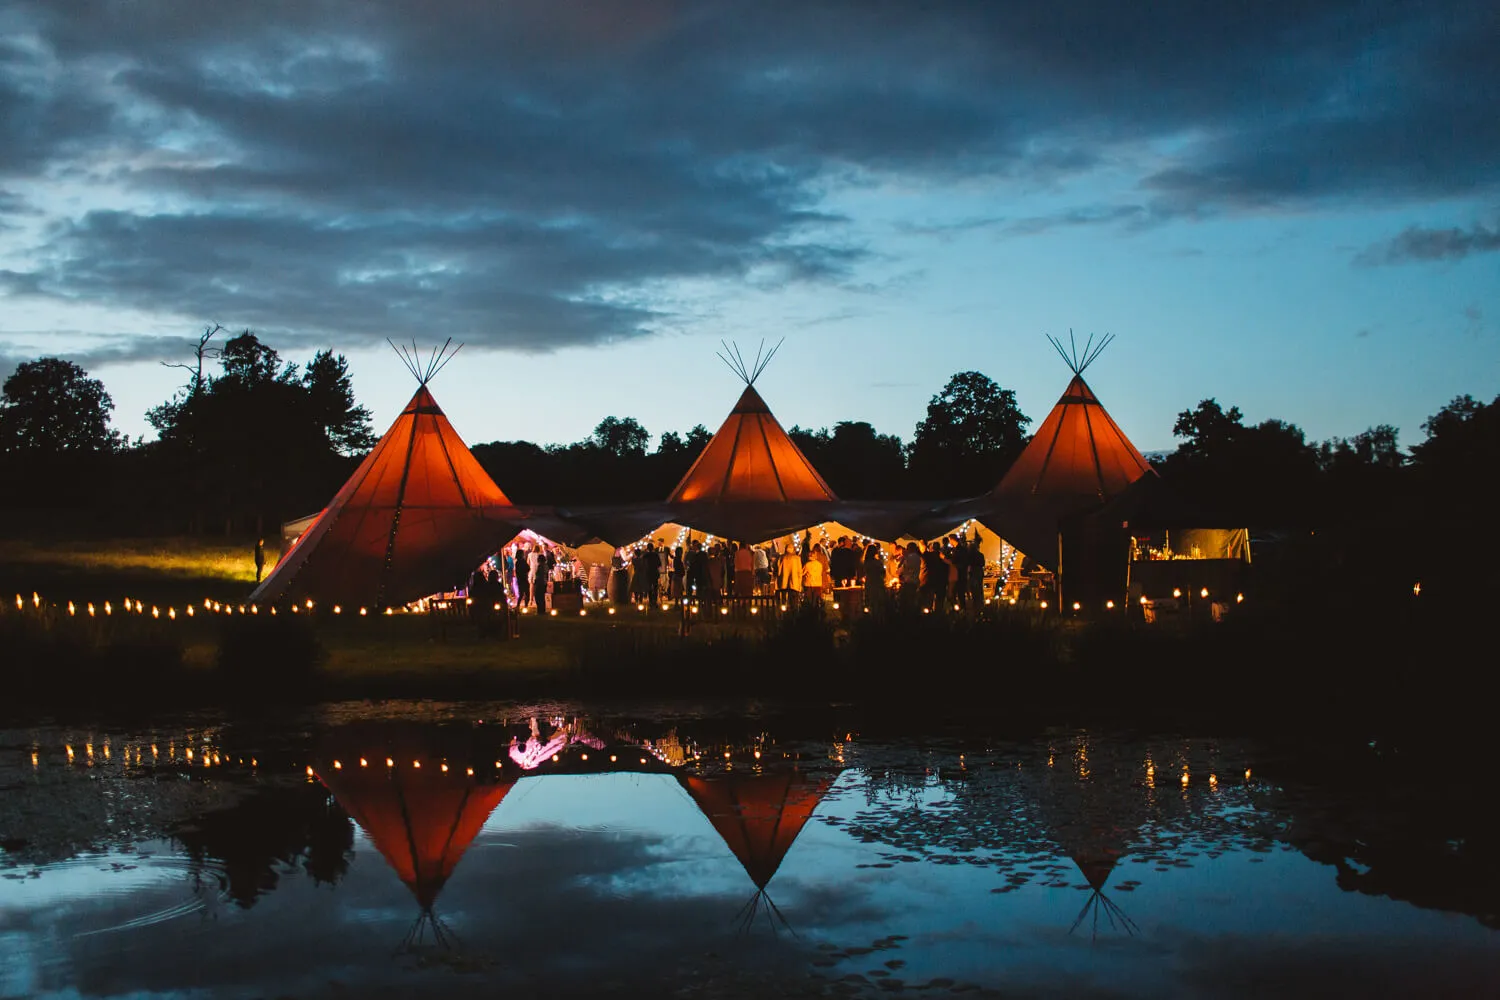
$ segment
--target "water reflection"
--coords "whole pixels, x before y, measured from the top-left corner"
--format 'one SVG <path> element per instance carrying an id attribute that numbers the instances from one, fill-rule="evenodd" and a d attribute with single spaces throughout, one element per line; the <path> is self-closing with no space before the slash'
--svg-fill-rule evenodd
<path id="1" fill-rule="evenodd" d="M 240 724 L 111 734 L 54 730 L 0 735 L 0 996 L 79 992 L 325 993 L 335 988 L 401 995 L 451 991 L 454 976 L 495 986 L 543 981 L 610 993 L 663 983 L 684 994 L 1000 989 L 1069 995 L 1253 995 L 1364 989 L 1374 995 L 1489 989 L 1496 983 L 1494 834 L 1470 804 L 1372 747 L 1356 747 L 1316 769 L 1297 752 L 1248 742 L 1129 738 L 1069 732 L 1010 742 L 964 733 L 917 739 L 862 738 L 841 724 L 585 718 L 570 713 L 475 709 L 436 721 L 370 720 L 334 713 L 283 728 Z"/>

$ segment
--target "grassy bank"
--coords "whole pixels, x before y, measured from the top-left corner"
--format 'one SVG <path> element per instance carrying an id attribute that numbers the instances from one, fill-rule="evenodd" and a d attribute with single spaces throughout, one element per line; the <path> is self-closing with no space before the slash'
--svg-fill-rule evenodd
<path id="1" fill-rule="evenodd" d="M 998 607 L 980 618 L 862 615 L 851 621 L 824 615 L 710 620 L 679 636 L 677 616 L 627 608 L 613 616 L 523 617 L 520 639 L 502 640 L 463 620 L 423 616 L 212 615 L 201 610 L 204 596 L 231 602 L 244 598 L 254 577 L 247 550 L 161 541 L 99 547 L 5 544 L 0 580 L 9 581 L 0 626 L 6 708 L 29 716 L 88 707 L 232 706 L 370 698 L 743 699 L 795 704 L 859 703 L 897 711 L 957 713 L 1055 724 L 1128 723 L 1140 725 L 1286 727 L 1343 722 L 1353 726 L 1459 726 L 1473 723 L 1483 701 L 1464 693 L 1481 682 L 1480 667 L 1467 653 L 1478 624 L 1425 602 L 1336 614 L 1287 608 L 1246 610 L 1223 624 L 1144 625 L 1137 622 L 1044 619 Z M 120 613 L 126 597 L 141 603 L 140 612 Z"/>

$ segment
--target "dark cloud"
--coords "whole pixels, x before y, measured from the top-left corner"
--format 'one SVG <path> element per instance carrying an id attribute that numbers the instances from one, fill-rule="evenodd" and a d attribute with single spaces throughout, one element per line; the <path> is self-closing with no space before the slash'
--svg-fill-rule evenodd
<path id="1" fill-rule="evenodd" d="M 1142 9 L 1099 0 L 1070 5 L 757 4 L 698 2 L 366 5 L 349 2 L 213 5 L 167 0 L 149 5 L 11 3 L 0 19 L 0 181 L 51 179 L 111 185 L 137 205 L 61 218 L 39 246 L 23 248 L 37 267 L 0 277 L 0 289 L 336 338 L 455 334 L 475 344 L 532 350 L 642 336 L 673 322 L 663 286 L 680 279 L 849 282 L 867 255 L 844 220 L 824 210 L 829 192 L 890 176 L 931 182 L 1008 177 L 1043 186 L 1104 167 L 1142 175 L 1140 195 L 1118 206 L 1093 204 L 999 224 L 1013 236 L 1084 224 L 1124 227 L 1273 204 L 1450 197 L 1495 189 L 1500 152 L 1500 21 L 1484 0 L 1220 4 L 1174 0 Z M 995 222 L 979 219 L 939 227 L 936 236 Z"/>
<path id="2" fill-rule="evenodd" d="M 1475 254 L 1500 251 L 1500 228 L 1477 224 L 1470 228 L 1427 228 L 1413 225 L 1394 237 L 1366 248 L 1355 259 L 1357 264 L 1368 266 L 1460 260 Z"/>

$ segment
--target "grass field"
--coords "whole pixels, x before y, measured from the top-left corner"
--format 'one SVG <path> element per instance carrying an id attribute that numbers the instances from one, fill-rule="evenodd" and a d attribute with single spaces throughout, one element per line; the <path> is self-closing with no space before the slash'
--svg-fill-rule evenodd
<path id="1" fill-rule="evenodd" d="M 157 538 L 98 541 L 51 541 L 0 539 L 0 593 L 42 593 L 55 602 L 117 601 L 127 596 L 158 604 L 183 604 L 209 598 L 237 601 L 254 587 L 255 573 L 251 543 L 231 544 L 190 538 Z M 268 565 L 275 561 L 275 552 L 267 551 Z"/>

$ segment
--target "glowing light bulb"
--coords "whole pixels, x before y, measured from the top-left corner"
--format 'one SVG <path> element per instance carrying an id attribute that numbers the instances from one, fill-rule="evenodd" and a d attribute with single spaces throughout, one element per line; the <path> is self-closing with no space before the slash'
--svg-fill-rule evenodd
<path id="1" fill-rule="evenodd" d="M 1207 587 L 1200 589 L 1200 597 L 1205 599 L 1209 597 L 1209 591 Z"/>
<path id="2" fill-rule="evenodd" d="M 1182 591 L 1178 588 L 1174 588 L 1172 593 L 1173 599 L 1179 599 L 1182 595 Z"/>
<path id="3" fill-rule="evenodd" d="M 385 762 L 387 767 L 390 768 L 394 767 L 394 760 L 388 757 Z"/>
<path id="4" fill-rule="evenodd" d="M 306 767 L 306 777 L 310 778 L 314 777 L 314 769 L 310 765 Z"/>
<path id="5" fill-rule="evenodd" d="M 1112 600 L 1107 600 L 1105 605 L 1107 610 L 1111 610 L 1116 606 Z"/>
<path id="6" fill-rule="evenodd" d="M 335 770 L 341 770 L 341 762 L 337 760 L 332 761 L 332 765 Z"/>

